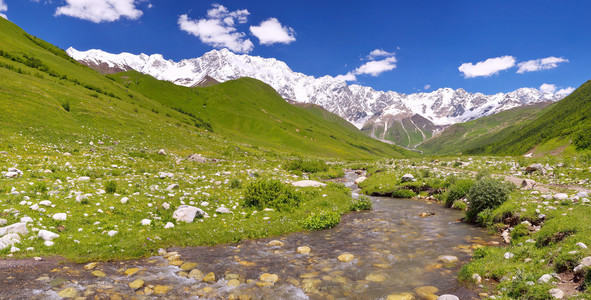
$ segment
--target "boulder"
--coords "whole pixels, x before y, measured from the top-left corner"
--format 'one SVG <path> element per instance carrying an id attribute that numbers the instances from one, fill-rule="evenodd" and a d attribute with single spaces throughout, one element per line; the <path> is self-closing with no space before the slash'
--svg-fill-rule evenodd
<path id="1" fill-rule="evenodd" d="M 565 295 L 563 291 L 559 289 L 555 288 L 549 290 L 549 293 L 553 298 L 558 299 L 563 299 Z"/>
<path id="2" fill-rule="evenodd" d="M 228 214 L 232 213 L 228 208 L 224 207 L 220 207 L 216 209 L 216 213 L 224 214 Z"/>
<path id="3" fill-rule="evenodd" d="M 558 193 L 553 196 L 553 198 L 556 200 L 566 200 L 568 199 L 568 195 L 564 193 Z"/>
<path id="4" fill-rule="evenodd" d="M 151 220 L 149 219 L 142 219 L 140 222 L 141 225 L 145 226 L 149 226 L 151 224 Z"/>
<path id="5" fill-rule="evenodd" d="M 15 244 L 21 242 L 21 239 L 19 235 L 15 233 L 10 233 L 5 235 L 0 238 L 0 250 L 10 247 Z"/>
<path id="6" fill-rule="evenodd" d="M 401 181 L 402 182 L 411 182 L 415 180 L 414 176 L 411 174 L 406 174 L 402 176 Z"/>
<path id="7" fill-rule="evenodd" d="M 438 257 L 438 260 L 444 263 L 454 263 L 458 262 L 458 258 L 456 256 L 448 255 L 442 255 Z"/>
<path id="8" fill-rule="evenodd" d="M 327 185 L 324 183 L 312 180 L 301 180 L 303 181 L 292 182 L 292 185 L 298 187 L 323 187 Z"/>
<path id="9" fill-rule="evenodd" d="M 45 230 L 40 230 L 38 233 L 38 237 L 41 238 L 46 241 L 50 241 L 54 239 L 59 237 L 59 235 L 55 233 Z"/>
<path id="10" fill-rule="evenodd" d="M 574 269 L 574 273 L 577 274 L 582 274 L 585 269 L 586 268 L 591 267 L 591 256 L 589 256 L 582 259 L 579 265 L 577 265 Z"/>
<path id="11" fill-rule="evenodd" d="M 553 278 L 553 276 L 549 274 L 545 274 L 541 276 L 537 281 L 537 282 L 541 284 L 550 282 Z"/>
<path id="12" fill-rule="evenodd" d="M 7 234 L 13 233 L 17 234 L 24 235 L 28 234 L 28 231 L 26 227 L 26 223 L 22 222 L 24 223 L 17 223 L 1 228 L 0 229 L 0 236 Z"/>
<path id="13" fill-rule="evenodd" d="M 173 214 L 173 218 L 178 222 L 184 222 L 189 223 L 193 222 L 194 218 L 197 216 L 202 216 L 204 215 L 204 211 L 196 207 L 187 205 L 182 205 L 177 208 Z"/>
<path id="14" fill-rule="evenodd" d="M 524 190 L 532 190 L 536 186 L 536 182 L 530 179 L 524 179 L 521 184 L 521 188 Z"/>
<path id="15" fill-rule="evenodd" d="M 52 218 L 57 221 L 65 221 L 67 218 L 67 214 L 65 213 L 58 213 L 54 214 Z"/>
<path id="16" fill-rule="evenodd" d="M 533 164 L 525 168 L 525 172 L 526 174 L 530 174 L 536 171 L 538 171 L 543 175 L 545 175 L 546 172 L 542 164 L 538 163 L 534 164 Z"/>
<path id="17" fill-rule="evenodd" d="M 353 182 L 356 184 L 358 184 L 366 180 L 368 178 L 364 176 L 362 176 L 358 178 Z"/>
<path id="18" fill-rule="evenodd" d="M 200 163 L 205 163 L 209 160 L 207 158 L 203 157 L 199 154 L 192 154 L 194 155 L 190 155 L 187 159 L 188 161 Z"/>

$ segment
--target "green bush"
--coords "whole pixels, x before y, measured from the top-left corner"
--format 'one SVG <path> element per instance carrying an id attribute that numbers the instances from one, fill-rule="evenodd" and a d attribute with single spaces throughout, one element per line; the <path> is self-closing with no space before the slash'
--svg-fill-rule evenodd
<path id="1" fill-rule="evenodd" d="M 372 203 L 370 199 L 366 196 L 360 195 L 357 199 L 353 199 L 350 208 L 351 211 L 372 210 Z"/>
<path id="2" fill-rule="evenodd" d="M 63 109 L 69 112 L 70 110 L 70 105 L 69 101 L 65 101 L 67 102 L 62 103 L 62 107 L 65 108 Z"/>
<path id="3" fill-rule="evenodd" d="M 524 224 L 519 224 L 515 226 L 511 232 L 511 237 L 512 241 L 514 241 L 520 238 L 520 237 L 527 236 L 530 234 L 528 227 Z"/>
<path id="4" fill-rule="evenodd" d="M 332 211 L 322 211 L 317 214 L 313 214 L 304 220 L 303 227 L 309 230 L 319 230 L 331 228 L 335 226 L 340 223 L 341 217 L 339 213 Z"/>
<path id="5" fill-rule="evenodd" d="M 104 183 L 104 188 L 107 194 L 108 193 L 112 194 L 115 193 L 117 190 L 117 183 L 114 181 L 108 181 Z"/>
<path id="6" fill-rule="evenodd" d="M 509 184 L 503 181 L 487 177 L 484 177 L 477 181 L 470 189 L 467 195 L 468 203 L 468 209 L 466 212 L 466 220 L 469 222 L 476 222 L 478 214 L 487 209 L 491 210 L 499 206 L 507 200 L 508 200 L 509 194 L 511 190 Z"/>
<path id="7" fill-rule="evenodd" d="M 456 181 L 453 185 L 450 186 L 449 190 L 446 194 L 445 203 L 445 207 L 449 208 L 453 205 L 455 201 L 464 198 L 468 193 L 470 189 L 474 184 L 474 181 L 470 179 L 461 179 Z"/>
<path id="8" fill-rule="evenodd" d="M 417 194 L 414 192 L 410 190 L 402 189 L 398 189 L 400 190 L 393 190 L 392 193 L 391 197 L 396 198 L 412 198 L 416 196 Z"/>
<path id="9" fill-rule="evenodd" d="M 230 183 L 230 187 L 234 189 L 239 188 L 243 185 L 242 184 L 241 181 L 237 179 L 233 179 Z"/>
<path id="10" fill-rule="evenodd" d="M 466 210 L 467 206 L 467 204 L 463 201 L 459 200 L 455 200 L 451 207 L 451 208 L 459 210 Z"/>
<path id="11" fill-rule="evenodd" d="M 295 207 L 297 207 L 302 200 L 302 196 L 300 192 L 296 191 L 294 187 L 290 185 L 284 184 L 278 180 L 264 180 L 264 179 L 249 183 L 243 195 L 244 197 L 244 206 L 249 207 L 254 207 L 258 209 L 262 209 L 266 207 L 272 207 L 280 211 L 288 211 Z"/>
<path id="12" fill-rule="evenodd" d="M 31 186 L 31 191 L 35 193 L 43 193 L 47 191 L 48 190 L 47 185 L 45 182 L 38 182 Z"/>
<path id="13" fill-rule="evenodd" d="M 289 171 L 298 171 L 310 173 L 315 173 L 328 171 L 328 165 L 322 160 L 305 160 L 300 158 L 300 159 L 290 161 L 285 165 L 285 169 Z"/>

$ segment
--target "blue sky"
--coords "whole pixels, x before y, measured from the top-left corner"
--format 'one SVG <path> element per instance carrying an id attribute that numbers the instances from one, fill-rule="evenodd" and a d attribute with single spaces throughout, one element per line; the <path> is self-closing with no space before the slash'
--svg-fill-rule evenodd
<path id="1" fill-rule="evenodd" d="M 97 0 L 0 0 L 0 13 L 27 31 L 64 49 L 71 46 L 79 50 L 98 49 L 114 53 L 125 52 L 150 54 L 159 53 L 172 60 L 197 57 L 214 48 L 228 47 L 238 52 L 283 60 L 295 71 L 318 77 L 344 75 L 354 83 L 370 86 L 376 89 L 409 93 L 448 87 L 489 94 L 511 91 L 521 87 L 543 87 L 549 91 L 578 86 L 591 78 L 591 39 L 588 31 L 591 26 L 591 1 L 472 1 L 311 1 L 305 0 L 289 1 Z"/>

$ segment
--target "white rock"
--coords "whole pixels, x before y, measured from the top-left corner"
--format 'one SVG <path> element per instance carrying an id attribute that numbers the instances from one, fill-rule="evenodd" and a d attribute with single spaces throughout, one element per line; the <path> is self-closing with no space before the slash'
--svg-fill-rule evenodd
<path id="1" fill-rule="evenodd" d="M 16 172 L 9 172 L 11 171 L 7 172 L 4 175 L 5 177 L 10 178 L 15 178 L 19 176 L 20 175 Z"/>
<path id="2" fill-rule="evenodd" d="M 584 243 L 580 242 L 579 242 L 575 244 L 577 245 L 575 246 L 577 246 L 583 249 L 587 249 L 588 248 Z"/>
<path id="3" fill-rule="evenodd" d="M 163 227 L 166 229 L 173 228 L 174 226 L 175 225 L 171 222 L 169 222 Z"/>
<path id="4" fill-rule="evenodd" d="M 14 253 L 20 251 L 20 249 L 16 247 L 12 246 L 10 250 L 11 253 Z"/>
<path id="5" fill-rule="evenodd" d="M 65 213 L 57 213 L 55 214 L 54 214 L 52 218 L 55 220 L 60 221 L 65 221 L 67 218 L 67 214 Z"/>
<path id="6" fill-rule="evenodd" d="M 2 250 L 15 244 L 21 242 L 21 238 L 18 234 L 14 233 L 10 233 L 5 235 L 0 238 L 0 250 Z"/>
<path id="7" fill-rule="evenodd" d="M 539 283 L 546 283 L 552 280 L 553 278 L 553 276 L 549 274 L 545 274 L 541 276 L 537 281 Z"/>
<path id="8" fill-rule="evenodd" d="M 565 295 L 563 291 L 559 289 L 555 288 L 549 290 L 550 295 L 556 299 L 563 299 Z"/>
<path id="9" fill-rule="evenodd" d="M 41 205 L 46 206 L 51 206 L 52 202 L 48 200 L 44 200 L 38 203 Z"/>
<path id="10" fill-rule="evenodd" d="M 191 223 L 197 215 L 202 216 L 204 215 L 204 211 L 196 207 L 187 205 L 182 205 L 177 208 L 173 214 L 173 218 L 178 222 L 182 222 Z"/>
<path id="11" fill-rule="evenodd" d="M 475 274 L 472 275 L 472 278 L 476 284 L 480 284 L 482 281 L 482 279 L 480 275 L 475 273 Z"/>
<path id="12" fill-rule="evenodd" d="M 504 258 L 506 259 L 510 259 L 514 257 L 514 254 L 509 252 L 507 252 L 504 254 Z"/>
<path id="13" fill-rule="evenodd" d="M 39 209 L 39 205 L 38 204 L 34 204 L 29 207 L 31 210 L 35 210 L 35 211 Z"/>
<path id="14" fill-rule="evenodd" d="M 26 223 L 17 223 L 1 228 L 0 229 L 0 236 L 2 236 L 6 234 L 12 234 L 10 233 L 24 235 L 28 234 L 28 231 L 26 227 Z"/>
<path id="15" fill-rule="evenodd" d="M 166 153 L 164 149 L 160 149 L 158 152 L 159 155 L 166 155 Z"/>
<path id="16" fill-rule="evenodd" d="M 129 199 L 127 198 L 129 197 L 123 197 L 120 201 L 120 203 L 125 204 L 127 203 Z"/>
<path id="17" fill-rule="evenodd" d="M 456 256 L 448 255 L 443 255 L 438 257 L 438 260 L 444 263 L 453 263 L 458 262 L 458 258 Z"/>
<path id="18" fill-rule="evenodd" d="M 166 202 L 165 201 L 162 205 L 163 208 L 167 210 L 170 208 L 170 204 Z"/>
<path id="19" fill-rule="evenodd" d="M 46 241 L 50 241 L 54 239 L 59 237 L 59 235 L 55 233 L 45 230 L 40 230 L 38 234 L 38 237 L 41 238 Z"/>
<path id="20" fill-rule="evenodd" d="M 55 242 L 51 241 L 48 240 L 44 242 L 44 245 L 48 247 L 50 247 L 54 245 L 54 243 Z"/>
<path id="21" fill-rule="evenodd" d="M 228 208 L 224 207 L 220 207 L 216 209 L 216 212 L 219 213 L 226 213 L 224 214 L 232 213 Z"/>
<path id="22" fill-rule="evenodd" d="M 566 200 L 568 199 L 568 195 L 564 193 L 558 193 L 554 195 L 553 198 L 557 200 Z"/>
<path id="23" fill-rule="evenodd" d="M 324 183 L 312 180 L 303 180 L 301 181 L 293 182 L 292 185 L 298 187 L 323 187 L 327 185 Z"/>
<path id="24" fill-rule="evenodd" d="M 86 176 L 82 176 L 77 179 L 79 181 L 90 181 L 91 179 L 90 177 Z"/>
<path id="25" fill-rule="evenodd" d="M 26 216 L 24 217 L 23 217 L 19 220 L 23 223 L 29 223 L 35 221 L 30 217 Z"/>
<path id="26" fill-rule="evenodd" d="M 151 224 L 151 220 L 149 219 L 144 219 L 140 221 L 140 224 L 144 226 L 149 226 Z"/>
<path id="27" fill-rule="evenodd" d="M 6 224 L 7 224 L 7 220 L 5 219 L 0 219 L 0 226 L 2 226 Z"/>
<path id="28" fill-rule="evenodd" d="M 199 204 L 204 207 L 205 207 L 209 206 L 209 202 L 204 201 Z"/>
<path id="29" fill-rule="evenodd" d="M 356 184 L 358 184 L 366 180 L 368 178 L 364 176 L 362 176 L 358 178 L 353 182 Z"/>
<path id="30" fill-rule="evenodd" d="M 440 296 L 436 299 L 439 300 L 459 300 L 459 298 L 457 296 L 449 294 L 445 294 Z"/>
<path id="31" fill-rule="evenodd" d="M 111 237 L 112 237 L 118 233 L 118 231 L 112 230 L 108 232 L 107 235 Z"/>
<path id="32" fill-rule="evenodd" d="M 169 177 L 170 178 L 174 177 L 174 174 L 167 172 L 159 172 L 158 175 L 159 178 L 162 179 Z"/>
<path id="33" fill-rule="evenodd" d="M 413 181 L 415 180 L 413 175 L 411 174 L 406 174 L 401 177 L 401 182 L 406 182 Z"/>
<path id="34" fill-rule="evenodd" d="M 586 267 L 591 267 L 591 256 L 589 256 L 582 259 L 579 265 L 574 268 L 574 273 L 577 274 L 581 274 Z"/>

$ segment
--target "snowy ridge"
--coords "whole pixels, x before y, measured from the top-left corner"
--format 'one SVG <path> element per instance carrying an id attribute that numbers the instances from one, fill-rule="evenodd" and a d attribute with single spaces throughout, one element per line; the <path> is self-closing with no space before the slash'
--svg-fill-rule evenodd
<path id="1" fill-rule="evenodd" d="M 345 82 L 329 75 L 318 78 L 293 71 L 283 62 L 273 58 L 234 54 L 226 49 L 209 51 L 199 58 L 186 59 L 176 62 L 164 59 L 162 55 L 135 55 L 128 53 L 112 54 L 99 50 L 78 51 L 70 47 L 66 52 L 73 58 L 92 67 L 101 65 L 110 69 L 102 72 L 118 72 L 132 69 L 145 74 L 183 86 L 195 86 L 207 75 L 221 82 L 242 77 L 251 77 L 261 80 L 276 89 L 282 97 L 293 101 L 317 104 L 347 120 L 359 128 L 387 120 L 409 118 L 417 114 L 440 126 L 445 126 L 474 119 L 515 107 L 547 101 L 558 101 L 567 94 L 544 93 L 534 88 L 522 88 L 509 93 L 500 93 L 493 95 L 486 95 L 479 93 L 469 93 L 462 89 L 442 88 L 429 93 L 403 94 L 391 91 L 377 91 L 369 87 L 357 85 L 349 85 Z"/>

